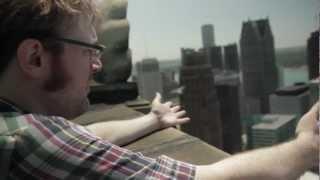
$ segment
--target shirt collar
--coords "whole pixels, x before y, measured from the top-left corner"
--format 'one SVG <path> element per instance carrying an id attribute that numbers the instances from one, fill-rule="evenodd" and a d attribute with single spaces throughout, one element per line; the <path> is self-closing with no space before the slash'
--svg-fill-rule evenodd
<path id="1" fill-rule="evenodd" d="M 5 112 L 17 112 L 23 114 L 28 114 L 28 112 L 24 110 L 21 108 L 20 108 L 14 103 L 4 98 L 0 97 L 0 112 L 4 113 Z"/>

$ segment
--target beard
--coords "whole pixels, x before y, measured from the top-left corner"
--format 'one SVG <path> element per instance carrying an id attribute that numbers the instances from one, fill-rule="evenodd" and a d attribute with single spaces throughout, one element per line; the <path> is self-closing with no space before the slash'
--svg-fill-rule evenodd
<path id="1" fill-rule="evenodd" d="M 72 77 L 65 68 L 62 63 L 62 59 L 58 58 L 55 58 L 51 66 L 51 73 L 48 79 L 44 82 L 43 89 L 49 94 L 51 94 L 48 103 L 51 103 L 51 110 L 50 115 L 61 116 L 67 119 L 72 119 L 77 117 L 81 115 L 89 109 L 90 103 L 85 93 L 85 96 L 76 89 L 75 88 L 73 93 L 71 88 L 67 86 L 72 83 L 73 79 Z"/>
<path id="2" fill-rule="evenodd" d="M 71 80 L 71 78 L 64 67 L 63 67 L 61 58 L 56 57 L 52 62 L 51 69 L 51 74 L 49 78 L 44 84 L 44 90 L 50 92 L 56 92 L 60 90 L 64 89 Z"/>
<path id="3" fill-rule="evenodd" d="M 75 118 L 83 114 L 88 111 L 90 104 L 89 100 L 87 97 L 83 99 L 72 107 L 70 108 L 73 110 L 69 111 L 69 118 L 72 117 L 70 118 Z"/>

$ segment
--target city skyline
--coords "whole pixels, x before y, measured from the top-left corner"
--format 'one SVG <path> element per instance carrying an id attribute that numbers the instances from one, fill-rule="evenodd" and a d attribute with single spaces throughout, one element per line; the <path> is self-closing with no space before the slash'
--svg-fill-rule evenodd
<path id="1" fill-rule="evenodd" d="M 316 0 L 309 0 L 305 1 L 297 0 L 284 0 L 280 1 L 272 0 L 268 1 L 250 0 L 243 2 L 232 0 L 201 0 L 201 3 L 190 0 L 166 0 L 162 1 L 154 0 L 138 0 L 129 2 L 128 14 L 128 18 L 131 25 L 130 40 L 130 47 L 133 53 L 133 62 L 137 62 L 146 57 L 156 57 L 161 60 L 164 59 L 174 59 L 180 57 L 180 48 L 184 47 L 189 48 L 199 48 L 202 46 L 201 35 L 201 26 L 204 24 L 213 24 L 215 31 L 216 45 L 225 45 L 233 43 L 239 44 L 242 23 L 249 20 L 255 20 L 263 18 L 269 18 L 272 30 L 274 32 L 276 48 L 280 48 L 296 46 L 305 46 L 310 33 L 318 28 L 318 9 L 320 9 L 320 3 Z"/>

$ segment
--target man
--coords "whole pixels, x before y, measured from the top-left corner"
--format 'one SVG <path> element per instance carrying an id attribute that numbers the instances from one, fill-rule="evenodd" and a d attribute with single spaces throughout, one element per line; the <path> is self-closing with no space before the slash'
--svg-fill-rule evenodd
<path id="1" fill-rule="evenodd" d="M 97 38 L 94 26 L 96 15 L 96 8 L 93 0 L 0 0 L 0 35 L 1 39 L 0 94 L 1 99 L 0 134 L 0 174 L 2 179 L 184 179 L 217 179 L 221 180 L 238 179 L 295 179 L 307 169 L 318 163 L 319 143 L 319 135 L 316 126 L 316 116 L 318 112 L 318 104 L 303 117 L 298 126 L 296 139 L 278 146 L 238 155 L 212 165 L 202 166 L 196 166 L 174 160 L 164 156 L 154 159 L 145 157 L 139 153 L 133 153 L 110 143 L 122 144 L 143 134 L 154 130 L 185 122 L 190 120 L 184 116 L 185 112 L 169 103 L 161 103 L 159 95 L 154 99 L 151 112 L 143 117 L 123 123 L 102 123 L 84 127 L 72 123 L 66 120 L 77 116 L 85 112 L 88 107 L 87 95 L 89 91 L 89 81 L 93 73 L 97 72 L 101 67 L 100 57 L 103 47 L 97 44 Z M 114 131 L 110 134 L 106 128 L 117 129 L 131 129 L 130 132 Z"/>

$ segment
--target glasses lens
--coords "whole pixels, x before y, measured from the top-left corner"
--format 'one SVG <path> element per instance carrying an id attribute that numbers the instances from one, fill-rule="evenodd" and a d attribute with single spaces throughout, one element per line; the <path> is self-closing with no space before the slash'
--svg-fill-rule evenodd
<path id="1" fill-rule="evenodd" d="M 95 50 L 95 53 L 94 51 L 96 58 L 100 59 L 102 54 L 102 51 L 98 50 Z"/>
<path id="2" fill-rule="evenodd" d="M 89 53 L 92 60 L 100 59 L 102 54 L 102 51 L 95 49 L 89 49 Z"/>

